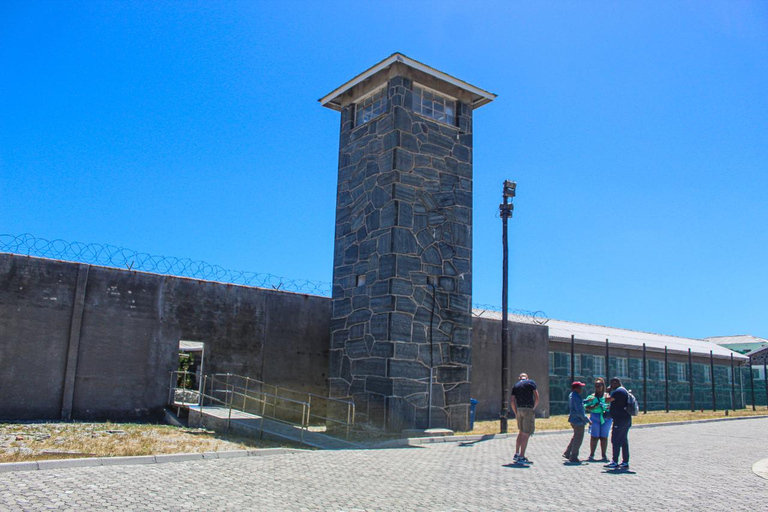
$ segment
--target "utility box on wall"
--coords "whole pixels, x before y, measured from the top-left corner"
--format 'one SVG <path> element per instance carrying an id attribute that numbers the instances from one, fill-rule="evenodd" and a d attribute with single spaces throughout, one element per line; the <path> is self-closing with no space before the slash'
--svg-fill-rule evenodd
<path id="1" fill-rule="evenodd" d="M 492 101 L 496 96 L 396 52 L 321 99 L 321 105 L 341 112 L 329 379 L 331 396 L 353 396 L 358 421 L 393 432 L 408 428 L 444 427 L 465 430 L 469 423 L 472 308 L 472 110 Z"/>

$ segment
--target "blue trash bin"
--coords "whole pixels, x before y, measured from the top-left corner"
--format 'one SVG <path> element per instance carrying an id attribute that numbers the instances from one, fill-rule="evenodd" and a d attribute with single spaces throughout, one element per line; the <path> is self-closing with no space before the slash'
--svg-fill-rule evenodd
<path id="1" fill-rule="evenodd" d="M 474 423 L 475 419 L 476 405 L 479 403 L 477 399 L 471 398 L 470 401 L 470 430 L 471 432 L 474 428 Z"/>

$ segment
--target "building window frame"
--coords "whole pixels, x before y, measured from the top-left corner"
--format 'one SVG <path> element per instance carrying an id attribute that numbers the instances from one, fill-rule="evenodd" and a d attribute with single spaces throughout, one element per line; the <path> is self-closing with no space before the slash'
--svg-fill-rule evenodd
<path id="1" fill-rule="evenodd" d="M 413 100 L 412 105 L 412 110 L 419 115 L 449 126 L 455 127 L 457 119 L 458 99 L 444 93 L 435 90 L 418 83 L 414 83 L 412 93 Z"/>
<path id="2" fill-rule="evenodd" d="M 357 99 L 354 104 L 354 127 L 359 127 L 384 114 L 387 108 L 386 84 Z"/>

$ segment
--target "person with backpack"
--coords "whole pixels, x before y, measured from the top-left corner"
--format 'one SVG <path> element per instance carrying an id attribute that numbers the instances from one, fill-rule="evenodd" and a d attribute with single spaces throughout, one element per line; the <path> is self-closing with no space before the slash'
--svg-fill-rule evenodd
<path id="1" fill-rule="evenodd" d="M 610 379 L 610 384 L 607 390 L 610 396 L 606 397 L 605 401 L 610 404 L 610 414 L 613 420 L 613 424 L 611 434 L 611 441 L 613 450 L 611 462 L 603 467 L 610 469 L 629 470 L 629 453 L 628 432 L 632 424 L 632 415 L 636 414 L 637 404 L 633 397 L 630 401 L 630 393 L 623 387 L 620 379 L 616 377 Z M 622 461 L 619 465 L 618 461 L 620 453 L 622 457 Z M 628 405 L 632 410 L 628 410 Z"/>
<path id="2" fill-rule="evenodd" d="M 588 460 L 591 462 L 596 462 L 594 456 L 599 442 L 601 448 L 602 456 L 601 462 L 608 462 L 607 453 L 608 438 L 612 424 L 612 419 L 609 412 L 609 404 L 606 403 L 605 399 L 608 395 L 606 391 L 605 382 L 601 377 L 595 380 L 595 392 L 587 397 L 584 402 L 586 412 L 590 413 L 591 425 L 589 429 L 590 437 L 590 454 Z"/>
<path id="3" fill-rule="evenodd" d="M 568 420 L 573 429 L 573 435 L 563 455 L 569 462 L 577 464 L 581 462 L 578 456 L 584 435 L 585 426 L 592 421 L 586 415 L 584 404 L 580 394 L 586 385 L 582 382 L 576 381 L 572 383 L 572 391 L 569 397 L 569 416 Z"/>

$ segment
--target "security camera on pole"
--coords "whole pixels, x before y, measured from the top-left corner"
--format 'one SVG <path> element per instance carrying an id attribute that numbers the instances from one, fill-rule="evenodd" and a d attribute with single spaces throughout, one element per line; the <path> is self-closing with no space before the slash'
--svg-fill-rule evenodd
<path id="1" fill-rule="evenodd" d="M 508 239 L 507 235 L 508 219 L 512 217 L 514 206 L 510 200 L 516 196 L 516 182 L 505 180 L 503 187 L 503 202 L 500 206 L 500 215 L 502 219 L 503 231 L 502 239 L 503 243 L 503 272 L 502 295 L 502 336 L 501 340 L 502 352 L 502 373 L 501 377 L 502 397 L 502 404 L 500 416 L 500 433 L 507 433 L 510 391 L 508 378 L 509 370 L 508 308 Z"/>

